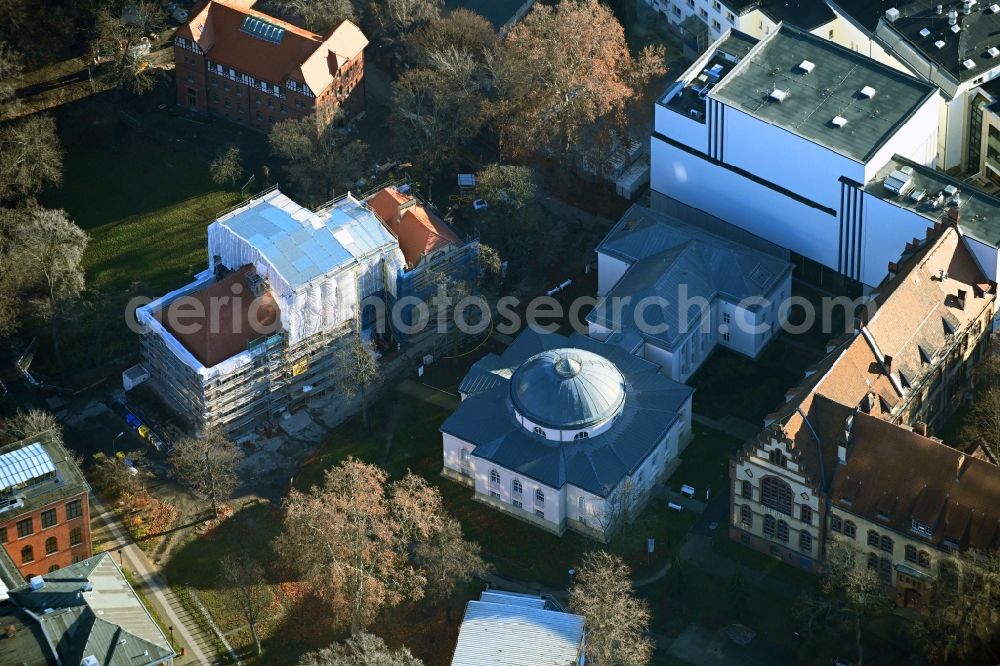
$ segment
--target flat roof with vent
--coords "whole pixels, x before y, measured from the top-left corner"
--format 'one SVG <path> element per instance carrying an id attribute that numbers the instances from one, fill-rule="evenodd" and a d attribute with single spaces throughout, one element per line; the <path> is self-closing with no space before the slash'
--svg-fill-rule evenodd
<path id="1" fill-rule="evenodd" d="M 855 160 L 864 162 L 921 107 L 937 94 L 934 86 L 822 38 L 803 31 L 787 23 L 760 41 L 707 95 L 736 110 L 777 126 Z M 806 76 L 802 75 L 801 64 L 805 61 L 819 64 Z M 831 121 L 838 117 L 843 119 L 842 125 Z M 840 131 L 845 124 L 850 129 Z"/>
<path id="2" fill-rule="evenodd" d="M 814 63 L 808 60 L 803 60 L 798 66 L 800 70 L 806 73 L 812 72 L 815 67 Z"/>
<path id="3" fill-rule="evenodd" d="M 834 126 L 839 127 L 844 127 L 847 123 L 847 119 L 842 116 L 837 115 L 831 121 Z"/>

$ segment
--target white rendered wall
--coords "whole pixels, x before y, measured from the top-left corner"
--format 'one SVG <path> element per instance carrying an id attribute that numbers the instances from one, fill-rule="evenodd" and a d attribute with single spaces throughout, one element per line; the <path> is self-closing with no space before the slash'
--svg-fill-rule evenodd
<path id="1" fill-rule="evenodd" d="M 598 253 L 598 282 L 597 297 L 603 296 L 617 283 L 630 265 L 621 260 L 603 253 Z"/>
<path id="2" fill-rule="evenodd" d="M 997 283 L 1000 272 L 1000 252 L 997 248 L 985 244 L 975 239 L 963 234 L 966 245 L 975 258 L 981 269 L 988 279 Z"/>
<path id="3" fill-rule="evenodd" d="M 926 235 L 927 229 L 934 225 L 932 221 L 915 212 L 869 194 L 865 193 L 863 197 L 862 240 L 862 283 L 869 285 L 877 285 L 887 276 L 889 263 L 899 261 L 907 243 L 914 238 L 923 239 Z"/>
<path id="4" fill-rule="evenodd" d="M 869 160 L 865 167 L 863 178 L 855 181 L 866 183 L 873 179 L 879 170 L 897 153 L 913 161 L 926 166 L 934 166 L 937 160 L 940 96 L 936 93 L 918 109 Z M 874 99 L 878 100 L 878 92 Z"/>
<path id="5" fill-rule="evenodd" d="M 838 266 L 839 224 L 836 216 L 796 201 L 779 192 L 674 147 L 654 137 L 651 146 L 651 189 L 738 226 L 758 236 L 834 269 Z M 838 176 L 832 176 L 831 189 L 839 189 Z"/>

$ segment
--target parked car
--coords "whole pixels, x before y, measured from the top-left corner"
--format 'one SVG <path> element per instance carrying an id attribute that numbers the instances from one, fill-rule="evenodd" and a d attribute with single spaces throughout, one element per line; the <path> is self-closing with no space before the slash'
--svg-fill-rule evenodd
<path id="1" fill-rule="evenodd" d="M 487 210 L 489 206 L 486 200 L 482 199 L 475 199 L 472 204 L 475 211 Z"/>

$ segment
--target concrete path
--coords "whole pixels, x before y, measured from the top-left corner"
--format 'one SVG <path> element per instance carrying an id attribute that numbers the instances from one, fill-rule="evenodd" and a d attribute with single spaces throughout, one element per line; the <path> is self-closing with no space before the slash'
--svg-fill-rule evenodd
<path id="1" fill-rule="evenodd" d="M 755 437 L 760 431 L 762 427 L 740 418 L 728 415 L 716 420 L 700 414 L 692 414 L 692 420 L 696 423 L 723 432 L 741 441 L 746 441 Z"/>
<path id="2" fill-rule="evenodd" d="M 203 636 L 203 631 L 198 623 L 184 611 L 183 607 L 148 561 L 144 552 L 134 543 L 116 517 L 95 495 L 90 494 L 91 521 L 100 524 L 95 526 L 95 531 L 104 530 L 111 537 L 104 545 L 106 551 L 119 553 L 122 565 L 134 573 L 136 586 L 155 607 L 156 613 L 167 623 L 174 628 L 174 638 L 179 648 L 184 647 L 185 656 L 174 660 L 178 664 L 216 664 L 215 650 L 210 637 Z"/>

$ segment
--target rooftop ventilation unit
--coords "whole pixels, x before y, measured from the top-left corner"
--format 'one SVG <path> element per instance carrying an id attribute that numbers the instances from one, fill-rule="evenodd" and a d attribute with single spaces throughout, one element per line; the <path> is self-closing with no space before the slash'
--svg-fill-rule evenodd
<path id="1" fill-rule="evenodd" d="M 957 25 L 958 15 L 958 11 L 953 8 L 948 11 L 948 19 L 949 23 L 953 28 Z"/>
<path id="2" fill-rule="evenodd" d="M 769 99 L 776 102 L 783 102 L 790 94 L 788 90 L 784 90 L 776 88 L 771 91 L 769 95 Z"/>
<path id="3" fill-rule="evenodd" d="M 897 169 L 892 171 L 886 178 L 883 185 L 886 190 L 896 195 L 901 195 L 909 188 L 912 182 L 912 176 L 909 174 Z"/>
<path id="4" fill-rule="evenodd" d="M 871 99 L 875 94 L 877 90 L 872 87 L 866 85 L 860 89 L 859 93 L 859 97 Z"/>
<path id="5" fill-rule="evenodd" d="M 997 58 L 995 57 L 1000 56 L 1000 50 L 996 47 L 990 47 L 987 51 L 988 55 L 992 58 Z"/>
<path id="6" fill-rule="evenodd" d="M 919 33 L 920 37 L 926 38 L 930 36 L 931 35 L 931 31 L 930 29 L 925 27 L 925 28 L 921 29 Z"/>
<path id="7" fill-rule="evenodd" d="M 959 24 L 953 24 L 950 29 L 952 33 L 958 34 L 961 30 L 961 26 L 957 25 Z"/>
<path id="8" fill-rule="evenodd" d="M 831 121 L 834 126 L 840 128 L 844 127 L 847 123 L 847 119 L 837 114 Z"/>
<path id="9" fill-rule="evenodd" d="M 798 66 L 799 69 L 805 73 L 809 73 L 813 71 L 815 67 L 814 63 L 808 60 L 803 60 Z"/>
<path id="10" fill-rule="evenodd" d="M 941 49 L 945 47 L 946 43 L 946 42 L 942 40 L 938 40 L 934 42 L 934 44 L 936 48 Z"/>
<path id="11" fill-rule="evenodd" d="M 948 196 L 953 196 L 958 193 L 958 188 L 954 185 L 948 185 L 943 189 L 944 193 Z"/>
<path id="12" fill-rule="evenodd" d="M 40 590 L 45 587 L 45 582 L 44 577 L 35 575 L 29 579 L 30 588 L 32 591 L 36 591 Z"/>
<path id="13" fill-rule="evenodd" d="M 1000 13 L 1000 4 L 995 3 L 990 5 L 989 9 L 991 13 L 995 14 Z"/>
<path id="14" fill-rule="evenodd" d="M 916 190 L 910 194 L 910 200 L 914 203 L 919 203 L 925 198 L 926 194 L 926 190 Z"/>
<path id="15" fill-rule="evenodd" d="M 885 16 L 888 21 L 894 23 L 900 16 L 900 12 L 898 8 L 893 7 L 889 9 L 885 12 Z"/>
<path id="16" fill-rule="evenodd" d="M 970 70 L 975 68 L 976 64 L 974 60 L 970 59 L 967 59 L 962 62 L 963 67 Z"/>
<path id="17" fill-rule="evenodd" d="M 972 9 L 975 4 L 977 4 L 977 0 L 963 0 L 963 14 L 968 15 L 972 13 Z"/>

